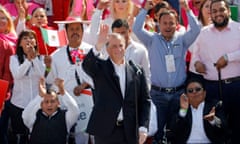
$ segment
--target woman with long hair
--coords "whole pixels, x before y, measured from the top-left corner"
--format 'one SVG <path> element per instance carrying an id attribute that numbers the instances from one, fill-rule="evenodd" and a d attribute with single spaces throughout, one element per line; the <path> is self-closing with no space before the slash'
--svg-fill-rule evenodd
<path id="1" fill-rule="evenodd" d="M 47 29 L 54 29 L 53 27 L 49 27 L 48 25 L 48 21 L 46 11 L 44 8 L 35 8 L 37 9 L 33 10 L 31 19 L 30 20 L 30 25 L 27 27 L 32 30 L 36 33 L 36 34 L 39 46 L 39 53 L 45 55 L 49 55 L 55 51 L 56 49 L 56 47 L 53 47 L 49 46 L 44 42 L 42 33 L 41 32 L 41 27 Z"/>
<path id="2" fill-rule="evenodd" d="M 210 15 L 210 10 L 211 0 L 205 0 L 201 3 L 203 4 L 200 6 L 199 12 L 198 19 L 202 26 L 206 26 L 212 23 L 212 21 Z"/>
<path id="3" fill-rule="evenodd" d="M 134 6 L 133 2 L 130 0 L 99 0 L 97 7 L 92 17 L 92 18 L 90 26 L 90 32 L 89 36 L 91 36 L 84 39 L 84 40 L 93 45 L 95 45 L 97 41 L 98 35 L 96 35 L 98 32 L 99 28 L 101 24 L 105 24 L 109 26 L 109 28 L 110 28 L 114 20 L 119 19 L 123 19 L 128 20 L 130 27 L 132 26 L 132 22 Z M 104 9 L 108 9 L 110 10 L 110 14 L 106 18 L 102 20 L 102 14 Z"/>
<path id="4" fill-rule="evenodd" d="M 10 57 L 10 70 L 14 79 L 14 83 L 11 100 L 10 101 L 10 115 L 13 133 L 16 137 L 16 143 L 21 144 L 26 144 L 28 140 L 28 131 L 27 127 L 23 123 L 23 121 L 21 116 L 24 109 L 31 100 L 35 98 L 38 94 L 38 86 L 39 80 L 44 74 L 45 70 L 45 66 L 50 66 L 50 63 L 47 63 L 44 57 L 39 54 L 39 49 L 36 34 L 31 30 L 27 30 L 21 32 L 18 39 L 16 47 L 16 54 Z"/>
<path id="5" fill-rule="evenodd" d="M 211 24 L 212 22 L 210 15 L 210 10 L 211 0 L 203 0 L 202 5 L 200 6 L 198 18 L 200 27 L 202 27 L 202 28 Z M 189 70 L 188 76 L 191 77 L 195 77 L 202 78 L 201 74 L 200 76 L 195 70 L 195 67 L 191 60 L 191 59 L 190 57 Z M 196 44 L 194 43 L 190 46 L 189 51 L 190 52 L 192 53 L 194 50 L 194 48 Z"/>
<path id="6" fill-rule="evenodd" d="M 15 53 L 15 45 L 17 40 L 17 36 L 15 30 L 14 25 L 11 19 L 10 15 L 5 8 L 0 5 L 0 57 L 1 55 L 0 64 L 0 78 L 9 82 L 9 87 L 8 91 L 6 95 L 0 95 L 3 97 L 4 101 L 3 103 L 0 103 L 0 143 L 3 144 L 7 144 L 7 137 L 8 121 L 9 117 L 8 113 L 9 103 L 8 101 L 11 95 L 11 89 L 13 84 L 13 80 L 9 67 L 9 60 L 11 55 Z"/>

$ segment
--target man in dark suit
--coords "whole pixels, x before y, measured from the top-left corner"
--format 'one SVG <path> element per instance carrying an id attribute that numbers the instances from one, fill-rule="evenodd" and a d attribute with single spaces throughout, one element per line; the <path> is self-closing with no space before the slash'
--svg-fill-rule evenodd
<path id="1" fill-rule="evenodd" d="M 200 79 L 190 79 L 187 83 L 185 91 L 186 94 L 182 94 L 180 97 L 180 103 L 178 102 L 174 105 L 175 107 L 170 110 L 169 119 L 167 125 L 167 139 L 173 144 L 196 143 L 207 143 L 222 144 L 226 142 L 226 135 L 227 127 L 226 116 L 225 116 L 221 101 L 205 101 L 206 94 L 205 85 Z"/>
<path id="2" fill-rule="evenodd" d="M 126 61 L 124 57 L 125 49 L 125 39 L 120 34 L 112 33 L 107 40 L 108 31 L 108 27 L 105 25 L 100 28 L 100 33 L 97 45 L 88 54 L 85 58 L 82 65 L 84 71 L 94 80 L 94 95 L 93 93 L 94 105 L 93 110 L 87 128 L 87 132 L 95 136 L 95 144 L 143 144 L 146 139 L 149 122 L 150 104 L 150 99 L 149 92 L 145 78 L 144 71 L 134 64 Z M 109 55 L 109 59 L 106 60 L 100 59 L 100 52 L 106 43 L 106 49 Z"/>

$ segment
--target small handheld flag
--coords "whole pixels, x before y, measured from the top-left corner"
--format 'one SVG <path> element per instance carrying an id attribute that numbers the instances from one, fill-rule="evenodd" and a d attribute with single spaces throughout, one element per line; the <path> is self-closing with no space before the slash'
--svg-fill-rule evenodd
<path id="1" fill-rule="evenodd" d="M 43 38 L 46 44 L 53 47 L 57 47 L 67 45 L 67 38 L 65 30 L 57 31 L 59 30 L 48 30 L 50 29 L 41 28 L 41 32 L 43 36 Z"/>

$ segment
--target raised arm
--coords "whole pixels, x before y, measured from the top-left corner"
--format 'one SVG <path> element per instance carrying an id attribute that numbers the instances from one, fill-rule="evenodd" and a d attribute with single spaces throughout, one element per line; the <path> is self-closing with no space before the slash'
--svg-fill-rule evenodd
<path id="1" fill-rule="evenodd" d="M 181 6 L 181 8 L 185 9 L 185 10 L 187 13 L 187 15 L 189 23 L 189 31 L 188 31 L 184 34 L 183 39 L 184 48 L 188 49 L 190 46 L 195 40 L 200 32 L 200 28 L 198 24 L 198 22 L 196 18 L 190 9 L 188 5 L 188 4 L 187 0 L 180 0 L 179 2 Z"/>
<path id="2" fill-rule="evenodd" d="M 43 99 L 44 94 L 46 94 L 45 81 L 42 77 L 39 82 L 39 95 L 32 100 L 27 106 L 24 110 L 22 114 L 23 121 L 25 125 L 29 128 L 30 132 L 31 132 L 32 129 L 36 119 L 36 115 L 37 111 L 41 108 L 41 103 Z"/>
<path id="3" fill-rule="evenodd" d="M 78 106 L 76 102 L 69 94 L 64 88 L 64 81 L 61 79 L 57 78 L 55 81 L 56 86 L 57 85 L 59 91 L 60 97 L 58 98 L 62 99 L 63 104 L 67 107 L 67 111 L 65 116 L 66 120 L 67 129 L 69 132 L 74 123 L 76 123 L 77 120 L 80 112 L 79 113 L 79 109 Z"/>
<path id="4" fill-rule="evenodd" d="M 144 24 L 145 20 L 148 10 L 152 8 L 154 5 L 153 6 L 153 1 L 151 0 L 147 0 L 146 5 L 145 3 L 144 9 L 142 9 L 136 17 L 136 19 L 133 25 L 133 31 L 138 38 L 146 47 L 147 48 L 149 47 L 147 46 L 151 43 L 152 37 L 155 34 L 144 29 Z"/>
<path id="5" fill-rule="evenodd" d="M 96 65 L 98 63 L 95 61 L 99 60 L 98 56 L 99 58 L 101 54 L 101 52 L 105 44 L 107 43 L 108 39 L 108 33 L 109 27 L 106 25 L 101 25 L 100 27 L 100 31 L 98 40 L 96 46 L 91 50 L 90 51 L 87 55 L 82 64 L 82 67 L 85 72 L 92 78 L 96 75 L 98 69 Z"/>
<path id="6" fill-rule="evenodd" d="M 90 27 L 90 31 L 89 36 L 90 37 L 86 38 L 86 42 L 87 42 L 92 45 L 96 45 L 99 35 L 100 25 L 102 17 L 103 11 L 105 9 L 109 7 L 110 1 L 111 0 L 99 0 L 97 7 L 92 17 Z"/>

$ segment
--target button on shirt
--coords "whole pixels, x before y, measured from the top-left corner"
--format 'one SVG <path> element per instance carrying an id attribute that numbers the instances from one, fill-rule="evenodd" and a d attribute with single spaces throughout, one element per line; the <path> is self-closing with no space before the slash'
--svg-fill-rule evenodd
<path id="1" fill-rule="evenodd" d="M 125 97 L 126 76 L 126 71 L 125 67 L 126 65 L 125 61 L 126 62 L 125 60 L 124 63 L 120 65 L 115 64 L 111 59 L 112 64 L 113 62 L 114 69 L 116 73 L 119 78 L 119 82 L 121 91 L 123 98 Z M 121 109 L 118 116 L 117 120 L 120 121 L 124 119 L 123 115 L 123 111 L 122 108 Z M 101 57 L 101 52 L 97 51 L 96 48 L 93 48 L 93 51 L 94 55 L 99 57 L 100 59 Z M 142 126 L 140 128 L 139 126 L 139 131 L 142 132 L 148 133 L 147 132 L 147 128 Z"/>
<path id="2" fill-rule="evenodd" d="M 22 64 L 19 64 L 18 58 L 15 54 L 10 57 L 10 70 L 14 80 L 14 85 L 12 93 L 11 102 L 13 104 L 18 107 L 23 109 L 27 106 L 30 101 L 36 97 L 39 92 L 38 88 L 39 86 L 39 80 L 44 74 L 45 68 L 42 56 L 34 58 L 34 59 L 30 61 L 26 58 Z"/>
<path id="3" fill-rule="evenodd" d="M 221 31 L 217 30 L 214 26 L 215 25 L 210 25 L 204 28 L 199 35 L 199 36 L 196 41 L 196 46 L 193 51 L 192 56 L 192 61 L 194 64 L 197 60 L 201 62 L 205 65 L 206 69 L 206 74 L 203 75 L 205 79 L 212 80 L 218 80 L 218 73 L 216 69 L 213 64 L 216 63 L 219 58 L 224 55 L 227 54 L 228 59 L 228 63 L 227 66 L 222 69 L 221 68 L 221 73 L 222 79 L 232 78 L 233 77 L 240 76 L 240 69 L 239 71 L 240 63 L 240 24 L 231 20 L 230 19 L 229 23 L 226 28 Z"/>
<path id="4" fill-rule="evenodd" d="M 114 69 L 119 79 L 119 81 L 121 92 L 124 99 L 125 94 L 126 78 L 126 73 L 125 64 L 125 60 L 123 64 L 118 65 L 116 64 L 111 60 L 112 63 L 114 67 Z M 121 109 L 118 116 L 117 120 L 121 120 L 125 119 L 123 118 L 123 114 L 122 107 Z M 95 56 L 97 56 L 101 57 L 100 53 L 101 54 L 102 53 L 98 52 L 95 48 L 93 48 L 93 52 Z M 105 59 L 106 59 L 105 55 L 104 58 Z"/>
<path id="5" fill-rule="evenodd" d="M 162 87 L 175 87 L 179 86 L 183 84 L 186 78 L 186 73 L 185 54 L 188 48 L 193 42 L 199 34 L 200 30 L 198 23 L 191 11 L 187 13 L 188 18 L 190 26 L 190 30 L 183 34 L 176 32 L 173 37 L 170 41 L 166 41 L 161 34 L 157 33 L 153 33 L 148 31 L 143 28 L 144 23 L 147 12 L 146 10 L 142 9 L 136 18 L 136 20 L 133 26 L 133 32 L 137 35 L 139 39 L 145 46 L 148 50 L 149 54 L 151 77 L 151 84 Z M 172 72 L 167 72 L 166 62 L 164 57 L 169 54 L 174 56 L 175 66 L 176 71 Z"/>
<path id="6" fill-rule="evenodd" d="M 203 117 L 203 112 L 204 104 L 206 103 L 202 102 L 203 103 L 199 104 L 198 108 L 196 109 L 191 106 L 192 118 L 192 126 L 190 135 L 187 141 L 188 144 L 205 143 L 203 144 L 210 143 L 211 143 L 207 137 L 205 131 L 204 132 Z"/>
<path id="7" fill-rule="evenodd" d="M 150 71 L 150 65 L 149 61 L 148 52 L 146 48 L 141 44 L 137 42 L 133 41 L 135 40 L 130 40 L 130 44 L 127 46 L 125 54 L 125 57 L 127 61 L 131 60 L 135 63 L 141 66 L 143 69 L 144 70 L 148 85 L 149 89 L 150 89 L 151 82 L 150 81 L 151 74 Z"/>
<path id="8" fill-rule="evenodd" d="M 112 61 L 114 68 L 116 73 L 119 78 L 119 81 L 122 94 L 122 95 L 124 99 L 125 93 L 126 77 L 125 62 L 122 64 L 118 65 L 116 64 Z M 122 107 L 118 116 L 118 120 L 123 120 L 123 114 Z"/>

